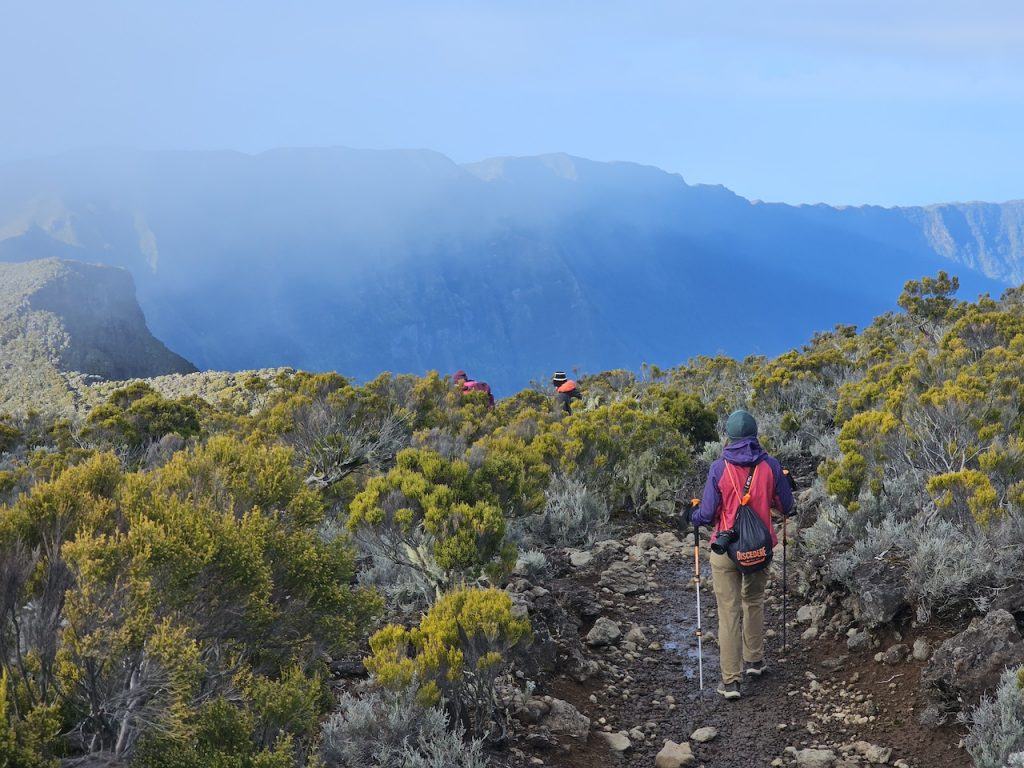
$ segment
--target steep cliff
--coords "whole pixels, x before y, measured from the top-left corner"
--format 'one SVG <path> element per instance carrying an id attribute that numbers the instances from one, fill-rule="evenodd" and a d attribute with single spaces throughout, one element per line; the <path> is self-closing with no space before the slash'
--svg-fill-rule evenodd
<path id="1" fill-rule="evenodd" d="M 73 398 L 64 374 L 75 372 L 112 380 L 196 371 L 195 366 L 171 351 L 151 334 L 136 299 L 132 276 L 124 269 L 50 259 L 23 263 L 0 263 L 0 410 L 20 410 L 53 402 L 54 410 L 62 410 Z"/>

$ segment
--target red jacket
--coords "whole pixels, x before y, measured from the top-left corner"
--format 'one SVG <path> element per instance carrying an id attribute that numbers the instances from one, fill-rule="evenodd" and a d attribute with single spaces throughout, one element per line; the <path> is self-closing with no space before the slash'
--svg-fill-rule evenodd
<path id="1" fill-rule="evenodd" d="M 721 498 L 720 513 L 716 522 L 715 531 L 728 530 L 734 527 L 736 514 L 742 502 L 743 490 L 750 472 L 750 468 L 729 463 L 725 463 L 718 485 Z M 749 491 L 748 505 L 771 532 L 773 547 L 777 544 L 778 540 L 771 518 L 771 508 L 781 506 L 776 497 L 776 483 L 771 466 L 765 460 L 754 467 L 754 473 Z"/>
<path id="2" fill-rule="evenodd" d="M 757 467 L 751 484 L 749 505 L 772 532 L 773 544 L 778 542 L 771 522 L 770 511 L 773 507 L 786 516 L 794 511 L 794 501 L 790 486 L 777 459 L 766 454 L 755 436 L 732 441 L 723 449 L 722 456 L 714 461 L 709 470 L 700 506 L 695 510 L 691 519 L 698 525 L 714 525 L 715 532 L 732 529 L 744 486 L 751 467 Z"/>

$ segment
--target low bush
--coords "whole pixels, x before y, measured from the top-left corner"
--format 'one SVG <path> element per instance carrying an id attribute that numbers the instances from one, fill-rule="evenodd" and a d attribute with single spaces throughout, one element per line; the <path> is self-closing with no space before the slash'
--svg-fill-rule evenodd
<path id="1" fill-rule="evenodd" d="M 538 550 L 530 550 L 520 554 L 516 566 L 517 572 L 522 571 L 528 576 L 536 576 L 544 572 L 548 565 L 548 560 L 544 553 Z"/>
<path id="2" fill-rule="evenodd" d="M 138 381 L 114 392 L 106 403 L 93 409 L 86 420 L 85 436 L 107 446 L 124 448 L 133 460 L 139 459 L 149 445 L 170 434 L 176 434 L 184 438 L 195 436 L 201 431 L 201 412 L 206 405 L 193 398 L 167 399 L 154 390 L 148 383 Z"/>
<path id="3" fill-rule="evenodd" d="M 361 560 L 357 578 L 360 587 L 377 591 L 384 600 L 386 608 L 385 613 L 394 621 L 403 621 L 411 619 L 426 610 L 437 596 L 437 585 L 444 580 L 444 573 L 438 568 L 427 570 L 428 563 L 425 558 L 414 566 L 405 563 L 396 558 L 394 549 L 386 545 L 380 536 L 357 533 L 355 539 L 361 553 Z"/>
<path id="4" fill-rule="evenodd" d="M 283 736 L 267 747 L 259 748 L 253 736 L 258 727 L 256 719 L 250 711 L 220 697 L 203 704 L 196 713 L 193 733 L 188 738 L 178 734 L 150 734 L 143 738 L 131 760 L 131 768 L 206 768 L 213 766 L 220 768 L 294 768 L 294 740 L 289 736 Z"/>
<path id="5" fill-rule="evenodd" d="M 426 707 L 442 703 L 475 736 L 493 733 L 498 705 L 497 681 L 507 671 L 509 654 L 528 640 L 530 635 L 530 621 L 514 617 L 510 595 L 495 589 L 482 590 L 465 588 L 446 594 L 424 615 L 418 627 L 411 629 L 392 624 L 375 633 L 370 639 L 371 656 L 364 660 L 366 667 L 384 686 L 396 690 L 416 688 L 418 701 Z"/>
<path id="6" fill-rule="evenodd" d="M 918 620 L 925 622 L 935 613 L 951 613 L 969 606 L 979 606 L 987 598 L 988 588 L 996 583 L 996 565 L 989 549 L 991 543 L 984 534 L 968 526 L 960 527 L 943 520 L 929 520 L 917 519 L 910 528 L 914 548 L 908 554 L 907 571 L 908 595 L 917 607 Z"/>
<path id="7" fill-rule="evenodd" d="M 598 540 L 605 534 L 609 520 L 609 510 L 604 501 L 589 489 L 587 485 L 577 476 L 558 475 L 552 481 L 545 494 L 546 502 L 543 513 L 525 517 L 513 522 L 516 535 L 525 545 L 550 545 L 562 547 L 576 547 L 589 545 Z"/>
<path id="8" fill-rule="evenodd" d="M 671 513 L 678 481 L 691 467 L 694 443 L 689 436 L 695 432 L 700 435 L 700 443 L 713 436 L 709 413 L 694 405 L 689 398 L 685 407 L 671 399 L 661 402 L 624 399 L 583 412 L 561 422 L 560 430 L 538 438 L 539 442 L 557 445 L 560 469 L 563 473 L 579 475 L 594 492 L 601 495 L 613 512 L 626 511 L 640 517 L 658 517 Z"/>
<path id="9" fill-rule="evenodd" d="M 1003 579 L 1020 576 L 1019 567 L 1000 556 L 1000 545 L 1013 544 L 1004 540 L 1017 529 L 1007 524 L 980 530 L 971 524 L 959 525 L 936 517 L 934 513 L 923 512 L 909 520 L 884 519 L 877 525 L 868 525 L 845 551 L 833 556 L 827 566 L 829 575 L 853 594 L 860 590 L 859 575 L 862 566 L 874 560 L 887 562 L 898 567 L 908 602 L 915 606 L 918 620 L 924 622 L 937 614 L 949 616 L 984 607 L 994 586 Z M 842 511 L 824 511 L 803 536 L 810 552 L 825 556 L 850 530 L 842 531 Z"/>
<path id="10" fill-rule="evenodd" d="M 505 573 L 514 562 L 514 549 L 506 540 L 506 519 L 494 499 L 482 496 L 472 470 L 466 462 L 447 460 L 438 454 L 422 449 L 408 449 L 398 454 L 396 466 L 385 475 L 373 478 L 351 503 L 348 527 L 363 541 L 371 542 L 374 549 L 401 566 L 419 570 L 439 591 L 463 580 L 475 578 L 485 571 L 493 575 Z"/>
<path id="11" fill-rule="evenodd" d="M 966 748 L 972 759 L 976 768 L 1005 768 L 1024 764 L 1020 753 L 1024 751 L 1024 666 L 1016 669 L 1005 670 L 994 697 L 984 697 L 970 716 L 971 724 L 966 740 Z"/>
<path id="12" fill-rule="evenodd" d="M 847 514 L 839 505 L 825 502 L 819 509 L 817 517 L 812 524 L 800 532 L 800 542 L 806 559 L 816 561 L 826 558 L 833 552 L 843 537 L 843 528 Z"/>
<path id="13" fill-rule="evenodd" d="M 320 757 L 327 768 L 485 768 L 486 761 L 479 741 L 465 741 L 463 728 L 456 722 L 450 731 L 448 717 L 444 711 L 436 707 L 423 707 L 416 700 L 414 692 L 407 689 L 398 691 L 372 691 L 361 697 L 344 694 L 338 702 L 338 711 L 325 722 L 321 730 Z"/>

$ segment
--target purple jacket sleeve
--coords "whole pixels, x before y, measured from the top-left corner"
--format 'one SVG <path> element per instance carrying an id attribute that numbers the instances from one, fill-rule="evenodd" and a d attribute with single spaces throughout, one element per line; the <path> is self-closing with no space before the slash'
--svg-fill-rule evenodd
<path id="1" fill-rule="evenodd" d="M 793 513 L 794 509 L 795 503 L 790 485 L 782 470 L 780 463 L 773 457 L 769 457 L 767 460 L 771 466 L 775 482 L 775 495 L 778 502 L 780 511 L 787 516 Z"/>
<path id="2" fill-rule="evenodd" d="M 720 458 L 712 464 L 709 470 L 700 505 L 691 515 L 691 520 L 698 525 L 708 526 L 714 521 L 722 501 L 719 484 L 724 463 Z"/>

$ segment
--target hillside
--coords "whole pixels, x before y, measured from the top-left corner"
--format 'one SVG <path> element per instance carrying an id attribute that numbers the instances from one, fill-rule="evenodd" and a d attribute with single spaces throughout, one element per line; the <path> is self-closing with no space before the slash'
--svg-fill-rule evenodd
<path id="1" fill-rule="evenodd" d="M 19 411 L 34 407 L 64 411 L 74 402 L 75 394 L 67 381 L 73 372 L 96 378 L 115 380 L 195 371 L 195 367 L 169 350 L 149 332 L 135 296 L 131 275 L 126 270 L 51 259 L 24 263 L 0 263 L 0 411 Z"/>
<path id="2" fill-rule="evenodd" d="M 42 768 L 80 763 L 135 768 L 220 765 L 347 768 L 465 768 L 713 766 L 1006 768 L 1024 759 L 1024 427 L 1024 289 L 1011 289 L 1000 300 L 958 301 L 956 280 L 941 275 L 910 282 L 896 300 L 903 312 L 883 314 L 862 330 L 841 325 L 776 358 L 699 357 L 670 370 L 602 373 L 580 379 L 583 397 L 567 415 L 543 392 L 528 388 L 491 406 L 483 392 L 461 393 L 444 377 L 382 374 L 366 382 L 288 369 L 228 374 L 195 373 L 87 386 L 93 406 L 82 420 L 0 412 L 0 576 L 5 602 L 0 625 L 0 757 Z M 767 568 L 763 676 L 743 675 L 737 701 L 717 696 L 728 631 L 716 597 L 729 572 L 708 553 L 710 526 L 683 525 L 680 501 L 700 494 L 711 466 L 735 447 L 755 450 L 754 475 L 764 448 L 793 473 L 795 507 L 782 472 L 759 491 L 794 514 L 775 526 L 788 541 Z M 755 433 L 725 446 L 724 429 L 737 406 L 756 414 Z M 719 521 L 727 502 L 704 494 Z M 7 281 L 31 295 L 36 278 Z M 699 591 L 694 589 L 694 554 L 702 565 Z"/>
<path id="3" fill-rule="evenodd" d="M 234 370 L 285 365 L 308 370 L 341 370 L 364 380 L 383 370 L 418 372 L 464 368 L 506 394 L 557 369 L 637 369 L 644 361 L 666 367 L 700 353 L 777 354 L 835 322 L 862 324 L 889 308 L 905 281 L 946 268 L 962 276 L 964 296 L 1000 292 L 1022 278 L 1022 203 L 946 205 L 901 209 L 794 206 L 751 202 L 721 187 L 688 185 L 680 176 L 629 163 L 599 163 L 564 155 L 494 159 L 462 166 L 430 151 L 371 151 L 331 148 L 277 150 L 253 156 L 229 152 L 90 152 L 27 161 L 0 169 L 0 260 L 14 261 L 56 256 L 125 267 L 135 276 L 141 304 L 156 335 L 203 369 Z"/>

